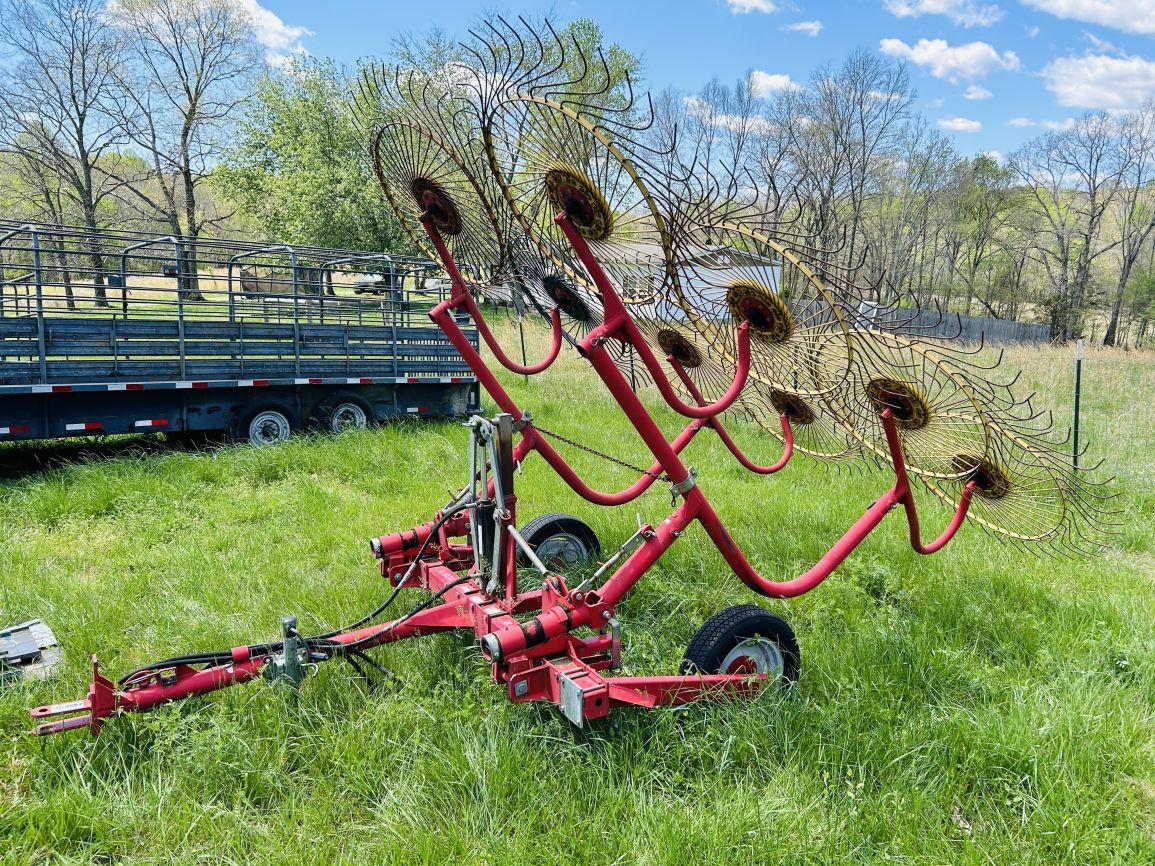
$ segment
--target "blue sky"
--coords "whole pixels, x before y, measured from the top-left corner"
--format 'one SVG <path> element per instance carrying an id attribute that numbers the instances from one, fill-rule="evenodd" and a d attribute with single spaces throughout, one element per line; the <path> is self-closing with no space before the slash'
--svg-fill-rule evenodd
<path id="1" fill-rule="evenodd" d="M 766 91 L 804 81 L 824 62 L 837 63 L 857 46 L 907 60 L 922 111 L 967 153 L 992 150 L 1004 155 L 1043 130 L 1058 127 L 1089 108 L 1124 112 L 1155 94 L 1155 0 L 792 0 L 562 0 L 550 3 L 510 0 L 495 7 L 456 0 L 387 0 L 378 3 L 349 0 L 239 0 L 255 12 L 263 39 L 274 54 L 299 50 L 349 63 L 363 56 L 387 56 L 391 35 L 402 30 L 421 34 L 436 26 L 458 36 L 485 10 L 495 8 L 506 14 L 555 12 L 562 20 L 588 16 L 600 24 L 608 37 L 643 57 L 648 85 L 654 91 L 670 86 L 692 93 L 716 75 L 728 83 L 751 73 Z"/>

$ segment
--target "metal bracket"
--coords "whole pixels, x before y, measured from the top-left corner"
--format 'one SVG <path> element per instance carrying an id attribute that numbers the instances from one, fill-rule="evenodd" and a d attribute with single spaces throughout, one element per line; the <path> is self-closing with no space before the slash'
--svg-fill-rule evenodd
<path id="1" fill-rule="evenodd" d="M 272 657 L 264 667 L 263 674 L 268 681 L 287 685 L 296 691 L 307 674 L 305 654 L 307 647 L 297 631 L 297 621 L 295 616 L 284 616 L 282 620 L 283 648 L 282 653 Z"/>
<path id="2" fill-rule="evenodd" d="M 512 422 L 512 428 L 513 432 L 521 432 L 526 426 L 532 426 L 533 419 L 532 414 L 528 411 L 523 411 L 520 418 Z"/>
<path id="3" fill-rule="evenodd" d="M 683 481 L 675 483 L 671 483 L 670 488 L 672 505 L 676 504 L 678 496 L 683 496 L 695 487 L 698 474 L 696 468 L 690 467 L 687 476 Z"/>
<path id="4" fill-rule="evenodd" d="M 584 696 L 584 691 L 575 679 L 558 670 L 558 680 L 560 688 L 560 696 L 559 707 L 562 714 L 573 724 L 579 728 L 583 728 L 584 718 L 583 706 Z"/>

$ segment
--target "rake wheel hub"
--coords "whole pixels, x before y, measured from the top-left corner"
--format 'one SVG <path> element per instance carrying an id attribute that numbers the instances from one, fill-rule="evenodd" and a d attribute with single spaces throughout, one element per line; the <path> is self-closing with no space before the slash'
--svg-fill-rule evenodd
<path id="1" fill-rule="evenodd" d="M 547 275 L 541 279 L 542 286 L 548 295 L 564 314 L 577 322 L 588 323 L 594 319 L 589 307 L 585 302 L 572 288 L 563 277 L 556 275 Z"/>
<path id="2" fill-rule="evenodd" d="M 772 390 L 769 395 L 771 403 L 777 412 L 786 416 L 788 421 L 793 425 L 806 425 L 813 424 L 816 420 L 816 415 L 813 409 L 800 396 L 779 390 Z"/>
<path id="3" fill-rule="evenodd" d="M 452 236 L 459 235 L 464 228 L 460 213 L 454 201 L 439 183 L 427 178 L 419 177 L 411 182 L 411 192 L 418 205 L 430 216 L 438 231 L 443 235 Z"/>
<path id="4" fill-rule="evenodd" d="M 585 239 L 592 241 L 605 241 L 613 230 L 613 218 L 609 205 L 602 193 L 590 179 L 571 166 L 563 165 L 550 169 L 545 176 L 545 185 L 551 204 L 556 210 L 564 211 L 574 226 Z"/>
<path id="5" fill-rule="evenodd" d="M 673 329 L 661 329 L 657 335 L 657 341 L 660 347 L 667 355 L 673 357 L 684 369 L 692 369 L 701 367 L 704 362 L 702 354 L 695 344 L 684 335 Z"/>
<path id="6" fill-rule="evenodd" d="M 731 284 L 726 295 L 726 302 L 734 319 L 748 323 L 751 334 L 768 343 L 785 343 L 793 336 L 795 327 L 793 317 L 784 300 L 765 285 L 751 280 L 738 280 Z"/>
<path id="7" fill-rule="evenodd" d="M 1012 486 L 1011 477 L 1007 470 L 990 460 L 976 455 L 962 454 L 955 457 L 953 462 L 958 471 L 969 473 L 969 480 L 974 482 L 976 493 L 986 499 L 995 500 L 1004 498 L 1011 492 Z"/>
<path id="8" fill-rule="evenodd" d="M 931 411 L 927 399 L 914 385 L 899 380 L 886 378 L 870 379 L 866 387 L 866 394 L 877 413 L 889 409 L 894 419 L 896 427 L 907 430 L 916 430 L 924 428 L 931 420 Z"/>

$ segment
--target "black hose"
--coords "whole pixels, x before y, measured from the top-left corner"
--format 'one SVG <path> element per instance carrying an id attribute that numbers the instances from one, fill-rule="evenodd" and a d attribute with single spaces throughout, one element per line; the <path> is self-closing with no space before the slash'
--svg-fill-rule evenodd
<path id="1" fill-rule="evenodd" d="M 119 684 L 125 686 L 141 675 L 180 666 L 228 664 L 233 659 L 232 650 L 203 653 L 174 657 L 151 663 L 135 670 L 120 679 Z M 313 649 L 315 641 L 328 650 L 332 646 L 356 647 L 361 643 L 339 644 L 328 640 L 335 636 L 358 628 L 378 617 L 393 604 L 405 585 L 403 580 L 378 607 L 351 625 L 318 635 L 302 638 L 307 647 Z M 424 555 L 431 541 L 448 520 L 470 506 L 471 502 L 465 502 L 441 514 L 434 523 L 430 531 L 413 558 L 414 562 L 419 561 Z M 269 655 L 281 648 L 282 643 L 267 643 L 247 646 L 251 657 L 260 657 Z M 398 621 L 403 621 L 424 608 L 420 606 Z M 430 597 L 427 603 L 431 603 L 443 593 Z"/>

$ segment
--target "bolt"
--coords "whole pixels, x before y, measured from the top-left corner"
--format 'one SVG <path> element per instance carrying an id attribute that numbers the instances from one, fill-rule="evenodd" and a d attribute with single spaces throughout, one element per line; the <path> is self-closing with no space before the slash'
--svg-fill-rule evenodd
<path id="1" fill-rule="evenodd" d="M 602 614 L 603 620 L 609 621 L 613 615 L 610 610 L 605 610 Z"/>

